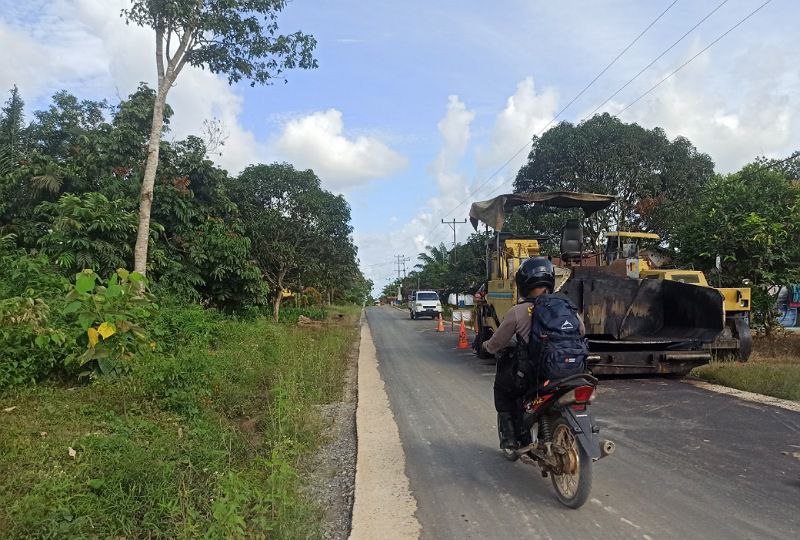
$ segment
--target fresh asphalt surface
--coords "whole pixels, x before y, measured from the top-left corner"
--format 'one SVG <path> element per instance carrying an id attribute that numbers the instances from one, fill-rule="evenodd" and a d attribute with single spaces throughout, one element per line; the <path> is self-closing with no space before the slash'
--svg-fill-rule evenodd
<path id="1" fill-rule="evenodd" d="M 748 402 L 700 389 L 679 381 L 659 379 L 602 380 L 592 411 L 604 437 L 617 442 L 616 453 L 594 464 L 594 482 L 590 500 L 580 510 L 570 510 L 557 503 L 549 479 L 542 478 L 537 467 L 505 461 L 497 448 L 496 424 L 492 398 L 493 363 L 476 359 L 470 350 L 456 350 L 457 332 L 434 333 L 435 322 L 428 319 L 410 321 L 407 311 L 375 306 L 367 310 L 378 359 L 406 456 L 406 470 L 417 503 L 423 538 L 645 538 L 721 538 L 800 538 L 800 462 L 790 454 L 800 451 L 800 413 Z"/>

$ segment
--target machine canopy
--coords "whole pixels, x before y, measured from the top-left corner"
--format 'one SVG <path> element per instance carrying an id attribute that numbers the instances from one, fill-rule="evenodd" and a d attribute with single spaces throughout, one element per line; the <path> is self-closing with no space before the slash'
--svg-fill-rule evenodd
<path id="1" fill-rule="evenodd" d="M 511 211 L 515 207 L 528 204 L 538 204 L 549 207 L 562 208 L 581 208 L 587 216 L 595 212 L 607 208 L 616 200 L 614 196 L 589 193 L 559 191 L 557 192 L 535 192 L 504 194 L 489 200 L 476 202 L 471 205 L 470 212 L 470 221 L 476 230 L 480 220 L 497 231 L 502 231 L 506 213 Z"/>

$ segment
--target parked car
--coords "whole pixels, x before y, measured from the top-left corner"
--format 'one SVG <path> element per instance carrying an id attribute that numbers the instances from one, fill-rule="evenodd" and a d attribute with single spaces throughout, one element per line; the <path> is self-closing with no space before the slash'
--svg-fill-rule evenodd
<path id="1" fill-rule="evenodd" d="M 442 305 L 437 292 L 429 290 L 420 290 L 413 293 L 409 299 L 408 305 L 410 313 L 410 317 L 412 320 L 420 317 L 427 316 L 435 318 L 442 313 Z"/>

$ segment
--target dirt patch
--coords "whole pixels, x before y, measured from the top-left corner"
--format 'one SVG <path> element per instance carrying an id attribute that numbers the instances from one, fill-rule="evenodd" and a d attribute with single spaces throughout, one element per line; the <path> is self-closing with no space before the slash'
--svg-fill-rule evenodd
<path id="1" fill-rule="evenodd" d="M 348 356 L 348 364 L 342 401 L 320 406 L 319 411 L 327 428 L 325 432 L 328 436 L 321 447 L 311 456 L 305 466 L 309 476 L 304 491 L 305 495 L 315 502 L 323 512 L 322 538 L 326 540 L 335 540 L 346 539 L 350 534 L 354 493 L 357 448 L 356 433 L 357 376 L 358 370 L 359 340 L 357 338 Z"/>

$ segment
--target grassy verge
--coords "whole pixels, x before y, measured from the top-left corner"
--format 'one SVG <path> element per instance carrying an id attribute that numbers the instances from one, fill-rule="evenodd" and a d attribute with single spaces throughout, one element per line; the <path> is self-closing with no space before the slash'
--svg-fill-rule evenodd
<path id="1" fill-rule="evenodd" d="M 320 512 L 298 494 L 301 457 L 318 446 L 323 426 L 314 406 L 339 399 L 349 351 L 355 337 L 358 308 L 341 308 L 344 317 L 322 328 L 305 329 L 272 323 L 263 318 L 243 321 L 227 320 L 221 323 L 212 347 L 206 342 L 193 343 L 174 356 L 158 355 L 138 361 L 130 376 L 72 388 L 40 386 L 13 391 L 0 397 L 0 529 L 5 537 L 250 537 L 291 538 L 318 536 Z"/>
<path id="2" fill-rule="evenodd" d="M 791 400 L 800 400 L 800 336 L 793 333 L 769 338 L 755 338 L 754 351 L 748 362 L 714 362 L 693 370 L 692 375 L 710 382 L 738 389 Z"/>

